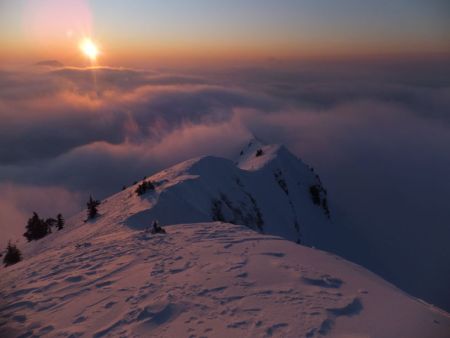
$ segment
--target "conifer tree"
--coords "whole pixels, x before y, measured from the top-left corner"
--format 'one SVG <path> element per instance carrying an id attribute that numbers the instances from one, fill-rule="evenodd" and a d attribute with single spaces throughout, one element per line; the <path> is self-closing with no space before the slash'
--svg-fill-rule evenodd
<path id="1" fill-rule="evenodd" d="M 154 184 L 150 181 L 143 181 L 142 183 L 138 185 L 137 189 L 134 191 L 136 192 L 138 196 L 140 196 L 144 194 L 149 190 L 154 190 L 155 188 Z"/>
<path id="2" fill-rule="evenodd" d="M 28 220 L 26 227 L 26 232 L 22 235 L 27 238 L 28 241 L 40 239 L 44 237 L 50 232 L 49 229 L 47 222 L 39 218 L 38 214 L 35 212 L 33 212 L 33 216 Z"/>
<path id="3" fill-rule="evenodd" d="M 5 267 L 15 264 L 22 260 L 22 255 L 20 251 L 17 247 L 17 246 L 13 244 L 9 241 L 7 246 L 6 253 L 3 259 L 3 264 L 4 262 Z"/>
<path id="4" fill-rule="evenodd" d="M 61 213 L 60 212 L 57 216 L 56 225 L 58 231 L 64 228 L 65 222 L 65 221 Z"/>
<path id="5" fill-rule="evenodd" d="M 48 233 L 51 233 L 52 232 L 52 228 L 56 225 L 57 220 L 53 218 L 47 218 L 45 221 L 46 226 L 47 224 Z"/>
<path id="6" fill-rule="evenodd" d="M 96 200 L 93 199 L 91 195 L 87 204 L 88 219 L 92 219 L 96 217 L 98 215 L 98 211 L 97 207 L 100 205 L 100 201 Z"/>

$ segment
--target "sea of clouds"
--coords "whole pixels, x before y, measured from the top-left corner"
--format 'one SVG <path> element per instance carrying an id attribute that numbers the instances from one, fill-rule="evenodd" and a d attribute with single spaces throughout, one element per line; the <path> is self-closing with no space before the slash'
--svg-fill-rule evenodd
<path id="1" fill-rule="evenodd" d="M 348 257 L 364 264 L 405 289 L 443 307 L 450 308 L 450 292 L 446 286 L 450 281 L 448 240 L 450 231 L 450 66 L 446 60 L 439 62 L 383 63 L 350 63 L 295 65 L 272 63 L 266 65 L 220 69 L 147 70 L 106 67 L 96 69 L 37 67 L 0 70 L 0 215 L 1 247 L 10 239 L 19 238 L 32 211 L 37 211 L 45 217 L 61 212 L 68 216 L 82 209 L 89 194 L 102 199 L 144 176 L 191 157 L 209 154 L 234 158 L 245 143 L 254 136 L 269 143 L 283 143 L 306 162 L 313 165 L 330 193 L 331 209 L 337 224 L 342 224 L 361 241 L 361 257 Z M 351 256 L 340 248 L 340 254 Z"/>

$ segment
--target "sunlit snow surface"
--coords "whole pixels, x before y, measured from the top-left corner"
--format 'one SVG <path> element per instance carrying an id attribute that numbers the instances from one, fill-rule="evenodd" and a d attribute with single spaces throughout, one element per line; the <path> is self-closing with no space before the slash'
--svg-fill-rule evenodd
<path id="1" fill-rule="evenodd" d="M 190 160 L 163 171 L 149 178 L 156 183 L 156 189 L 138 197 L 134 185 L 103 201 L 99 208 L 100 216 L 85 223 L 85 211 L 68 220 L 66 228 L 23 247 L 24 261 L 7 268 L 0 268 L 0 337 L 33 336 L 68 337 L 259 337 L 448 337 L 450 330 L 450 315 L 409 296 L 370 272 L 337 256 L 293 243 L 298 234 L 293 225 L 293 217 L 299 216 L 303 240 L 313 242 L 319 240 L 335 227 L 324 215 L 322 210 L 311 202 L 307 187 L 318 180 L 308 167 L 278 146 L 263 147 L 263 155 L 256 157 L 254 153 L 259 146 L 251 145 L 237 162 L 211 157 Z M 244 226 L 211 221 L 211 200 L 225 193 L 228 199 L 243 212 L 252 212 L 253 202 L 248 203 L 248 194 L 252 195 L 264 219 L 264 235 Z M 145 229 L 157 217 L 167 231 L 167 235 L 152 235 Z M 282 172 L 288 192 L 280 186 L 276 173 Z M 224 205 L 224 218 L 236 217 Z"/>
<path id="2" fill-rule="evenodd" d="M 57 336 L 95 336 L 208 337 L 317 337 L 323 335 L 338 337 L 446 337 L 450 329 L 450 319 L 448 315 L 410 297 L 366 270 L 331 254 L 301 246 L 274 236 L 262 235 L 241 226 L 222 223 L 200 223 L 169 226 L 167 235 L 152 235 L 143 231 L 135 231 L 124 228 L 108 234 L 86 238 L 82 241 L 58 245 L 46 239 L 51 248 L 1 272 L 1 329 L 7 337 L 21 334 Z M 81 227 L 101 227 L 101 224 L 87 224 Z"/>

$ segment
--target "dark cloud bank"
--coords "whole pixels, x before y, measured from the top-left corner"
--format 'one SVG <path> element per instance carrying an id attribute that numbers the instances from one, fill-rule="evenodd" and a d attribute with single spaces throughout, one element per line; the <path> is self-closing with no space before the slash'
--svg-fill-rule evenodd
<path id="1" fill-rule="evenodd" d="M 172 164 L 197 155 L 212 154 L 233 157 L 252 134 L 270 143 L 284 143 L 296 154 L 315 167 L 330 192 L 335 221 L 343 226 L 341 242 L 355 241 L 362 247 L 357 257 L 346 251 L 345 246 L 335 250 L 343 255 L 370 268 L 409 292 L 446 309 L 450 310 L 450 277 L 448 240 L 450 235 L 450 69 L 446 60 L 438 63 L 384 64 L 347 64 L 296 66 L 279 66 L 184 72 L 165 72 L 110 68 L 91 70 L 72 68 L 18 71 L 4 70 L 0 72 L 0 216 L 2 243 L 21 234 L 26 220 L 32 210 L 37 210 L 47 216 L 59 210 L 69 215 L 82 208 L 85 199 L 91 193 L 100 198 L 119 191 L 122 186 Z"/>

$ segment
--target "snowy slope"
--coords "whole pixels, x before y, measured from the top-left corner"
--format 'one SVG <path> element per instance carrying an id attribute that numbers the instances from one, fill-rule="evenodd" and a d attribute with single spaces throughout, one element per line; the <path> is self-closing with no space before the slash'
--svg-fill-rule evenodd
<path id="1" fill-rule="evenodd" d="M 3 337 L 27 336 L 72 337 L 94 337 L 111 336 L 134 337 L 323 337 L 447 337 L 450 327 L 449 315 L 410 297 L 366 270 L 336 256 L 287 241 L 279 237 L 259 234 L 245 227 L 220 222 L 175 225 L 166 227 L 168 235 L 154 235 L 107 222 L 100 217 L 96 222 L 76 225 L 43 239 L 40 250 L 32 247 L 26 249 L 27 260 L 1 271 L 0 296 L 3 301 L 0 307 L 0 329 Z"/>
<path id="2" fill-rule="evenodd" d="M 135 193 L 138 183 L 102 201 L 97 219 L 85 222 L 85 211 L 68 220 L 66 228 L 21 248 L 26 260 L 7 268 L 0 268 L 0 337 L 24 336 L 77 337 L 81 336 L 224 337 L 239 335 L 246 337 L 445 337 L 450 329 L 450 318 L 448 314 L 407 295 L 368 271 L 333 255 L 292 243 L 299 240 L 308 245 L 325 242 L 334 236 L 337 226 L 331 222 L 324 206 L 326 194 L 318 178 L 311 169 L 281 146 L 265 146 L 253 141 L 243 150 L 236 162 L 214 157 L 201 157 L 184 162 L 149 177 L 155 188 L 140 196 Z M 167 235 L 150 235 L 145 230 L 153 219 L 159 219 L 168 231 Z M 310 187 L 315 185 L 318 201 L 313 202 Z"/>

